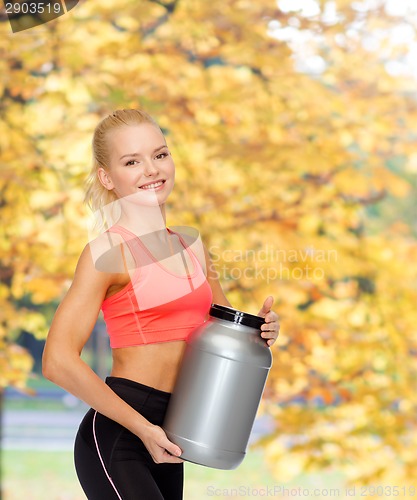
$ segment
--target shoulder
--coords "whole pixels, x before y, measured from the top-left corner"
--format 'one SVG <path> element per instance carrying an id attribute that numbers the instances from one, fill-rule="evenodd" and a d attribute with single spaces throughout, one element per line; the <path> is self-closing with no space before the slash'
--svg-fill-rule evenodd
<path id="1" fill-rule="evenodd" d="M 123 258 L 124 254 L 124 243 L 123 238 L 119 234 L 108 231 L 100 235 L 88 243 L 81 254 L 80 260 L 88 254 L 89 254 L 90 261 L 96 270 L 103 273 L 122 273 L 126 272 L 126 269 Z"/>

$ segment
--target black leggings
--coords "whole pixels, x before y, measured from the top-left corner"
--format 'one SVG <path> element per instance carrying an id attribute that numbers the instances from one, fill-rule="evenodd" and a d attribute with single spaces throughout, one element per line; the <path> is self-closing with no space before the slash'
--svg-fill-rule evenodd
<path id="1" fill-rule="evenodd" d="M 140 439 L 118 423 L 90 409 L 82 420 L 76 437 L 74 455 L 76 471 L 84 492 L 89 500 L 181 500 L 183 496 L 183 464 L 174 464 L 168 463 L 156 464 Z M 115 377 L 107 377 L 106 382 L 119 396 L 152 423 L 161 426 L 164 418 L 170 394 L 127 379 Z"/>

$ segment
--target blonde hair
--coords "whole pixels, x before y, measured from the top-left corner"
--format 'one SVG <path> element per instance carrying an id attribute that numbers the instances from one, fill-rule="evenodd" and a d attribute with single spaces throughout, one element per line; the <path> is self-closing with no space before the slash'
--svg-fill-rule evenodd
<path id="1" fill-rule="evenodd" d="M 86 187 L 85 202 L 94 212 L 103 210 L 107 206 L 111 207 L 117 199 L 115 193 L 105 188 L 101 183 L 98 176 L 98 169 L 101 168 L 108 170 L 109 159 L 108 138 L 108 133 L 113 130 L 122 126 L 129 125 L 138 125 L 144 123 L 149 123 L 154 125 L 160 130 L 160 128 L 153 118 L 143 110 L 133 109 L 117 110 L 99 122 L 95 129 L 92 142 L 93 161 L 91 170 L 86 182 Z"/>

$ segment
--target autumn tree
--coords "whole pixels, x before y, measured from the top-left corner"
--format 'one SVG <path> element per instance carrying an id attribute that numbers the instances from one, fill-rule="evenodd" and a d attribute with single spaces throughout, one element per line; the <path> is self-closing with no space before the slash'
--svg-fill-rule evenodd
<path id="1" fill-rule="evenodd" d="M 87 215 L 82 205 L 83 181 L 89 168 L 91 134 L 99 118 L 118 107 L 145 107 L 163 127 L 177 166 L 176 187 L 170 203 L 168 224 L 186 224 L 199 227 L 229 298 L 236 307 L 255 313 L 268 293 L 274 295 L 283 330 L 266 392 L 264 408 L 277 419 L 276 430 L 262 442 L 278 480 L 289 479 L 301 471 L 337 467 L 356 482 L 411 480 L 417 473 L 412 451 L 417 439 L 415 420 L 416 398 L 416 232 L 410 227 L 416 160 L 414 149 L 416 114 L 414 83 L 407 75 L 392 74 L 407 50 L 396 43 L 393 32 L 405 22 L 413 34 L 417 23 L 411 16 L 397 18 L 381 5 L 337 0 L 315 2 L 313 12 L 289 10 L 287 2 L 237 0 L 202 2 L 190 0 L 113 2 L 88 0 L 58 20 L 13 36 L 6 22 L 1 23 L 0 89 L 2 93 L 0 126 L 1 302 L 1 385 L 23 386 L 31 368 L 31 359 L 15 342 L 22 329 L 44 338 L 49 324 L 41 306 L 61 297 L 71 278 L 77 256 L 88 238 Z M 399 199 L 405 209 L 386 219 L 386 211 Z"/>

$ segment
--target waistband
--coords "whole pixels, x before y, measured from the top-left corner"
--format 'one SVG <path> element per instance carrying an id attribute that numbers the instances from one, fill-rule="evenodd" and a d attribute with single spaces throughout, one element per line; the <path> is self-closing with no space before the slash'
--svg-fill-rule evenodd
<path id="1" fill-rule="evenodd" d="M 169 399 L 172 393 L 163 391 L 153 387 L 128 379 L 122 377 L 108 376 L 105 380 L 106 384 L 112 388 L 116 386 L 123 387 L 128 387 L 139 391 L 147 394 L 151 394 L 163 398 Z"/>
<path id="2" fill-rule="evenodd" d="M 160 425 L 166 412 L 171 395 L 172 394 L 125 378 L 108 376 L 105 381 L 108 386 L 120 397 L 137 411 L 154 424 Z"/>

